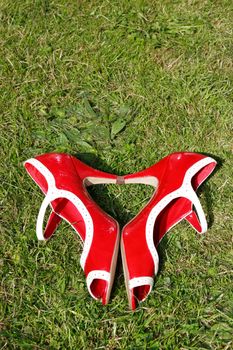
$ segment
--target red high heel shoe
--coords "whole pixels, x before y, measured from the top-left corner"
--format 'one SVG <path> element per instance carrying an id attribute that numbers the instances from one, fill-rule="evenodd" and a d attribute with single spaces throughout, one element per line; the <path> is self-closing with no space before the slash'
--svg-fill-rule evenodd
<path id="1" fill-rule="evenodd" d="M 117 183 L 117 176 L 102 172 L 94 169 L 86 165 L 74 157 L 66 154 L 60 154 L 52 153 L 38 156 L 28 160 L 24 164 L 25 168 L 34 181 L 38 184 L 40 188 L 46 196 L 43 201 L 38 215 L 36 229 L 37 236 L 39 240 L 47 240 L 54 233 L 62 218 L 70 223 L 81 238 L 84 244 L 80 262 L 86 276 L 88 289 L 93 298 L 97 299 L 101 299 L 103 304 L 107 304 L 110 296 L 116 265 L 119 243 L 119 227 L 117 222 L 96 205 L 96 204 L 90 197 L 85 187 L 92 184 L 109 183 Z M 44 216 L 49 204 L 53 208 L 43 235 L 43 226 Z"/>
<path id="2" fill-rule="evenodd" d="M 149 168 L 143 171 L 123 177 L 125 184 L 136 183 L 150 184 L 156 188 L 155 192 L 148 204 L 142 209 L 140 213 L 127 224 L 123 229 L 121 243 L 121 249 L 125 279 L 126 286 L 130 307 L 135 310 L 137 302 L 145 300 L 152 288 L 153 284 L 153 278 L 157 273 L 158 269 L 159 259 L 156 248 L 163 236 L 175 225 L 183 219 L 185 219 L 200 233 L 207 231 L 207 225 L 204 213 L 195 191 L 214 169 L 216 165 L 216 161 L 209 157 L 199 154 L 182 152 L 171 154 Z"/>

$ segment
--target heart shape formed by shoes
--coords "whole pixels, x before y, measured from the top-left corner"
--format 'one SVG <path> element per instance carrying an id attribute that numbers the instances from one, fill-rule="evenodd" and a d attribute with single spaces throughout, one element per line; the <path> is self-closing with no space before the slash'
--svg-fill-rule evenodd
<path id="1" fill-rule="evenodd" d="M 97 184 L 130 184 L 134 183 L 151 185 L 155 187 L 155 192 L 150 200 L 137 216 L 123 227 L 121 239 L 121 251 L 127 292 L 130 308 L 135 309 L 138 302 L 145 300 L 152 288 L 154 276 L 158 273 L 159 259 L 156 248 L 163 237 L 170 229 L 183 219 L 187 220 L 197 232 L 202 233 L 208 229 L 204 213 L 196 193 L 197 189 L 201 184 L 212 172 L 217 164 L 213 158 L 201 154 L 186 152 L 178 152 L 169 155 L 147 169 L 136 173 L 123 176 L 119 176 L 103 172 L 90 167 L 74 157 L 67 154 L 52 153 L 40 155 L 26 161 L 24 165 L 28 173 L 37 184 L 45 195 L 37 219 L 36 232 L 39 240 L 45 240 L 49 239 L 63 218 L 70 223 L 83 242 L 83 250 L 80 261 L 85 274 L 88 289 L 93 298 L 101 300 L 103 304 L 108 304 L 114 277 L 120 238 L 120 232 L 118 223 L 98 206 L 91 198 L 85 187 Z M 43 223 L 46 210 L 49 205 L 53 208 L 43 233 Z"/>

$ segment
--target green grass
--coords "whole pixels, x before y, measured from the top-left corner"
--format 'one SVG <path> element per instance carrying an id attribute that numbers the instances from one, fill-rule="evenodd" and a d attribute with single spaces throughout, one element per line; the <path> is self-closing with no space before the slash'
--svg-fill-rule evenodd
<path id="1" fill-rule="evenodd" d="M 0 349 L 140 349 L 167 350 L 232 349 L 233 313 L 232 275 L 233 271 L 231 212 L 232 148 L 232 60 L 233 8 L 231 0 L 161 1 L 48 1 L 36 0 L 14 1 L 0 0 L 0 24 L 1 56 L 0 60 L 1 112 L 1 208 L 0 263 L 1 268 L 0 307 Z M 184 150 L 208 153 L 220 161 L 216 173 L 203 185 L 199 194 L 211 225 L 205 237 L 197 237 L 191 227 L 183 222 L 173 228 L 159 247 L 161 267 L 152 292 L 147 300 L 133 314 L 128 308 L 122 268 L 119 262 L 110 304 L 104 307 L 89 296 L 79 262 L 81 243 L 73 238 L 73 230 L 63 222 L 55 237 L 46 244 L 38 243 L 35 234 L 36 217 L 43 197 L 38 188 L 28 176 L 22 165 L 23 161 L 37 154 L 54 151 L 71 153 L 97 168 L 119 174 L 131 173 L 149 166 L 171 152 Z M 151 196 L 151 188 L 134 185 L 128 187 L 106 186 L 95 187 L 91 192 L 100 205 L 123 225 L 138 212 Z"/>

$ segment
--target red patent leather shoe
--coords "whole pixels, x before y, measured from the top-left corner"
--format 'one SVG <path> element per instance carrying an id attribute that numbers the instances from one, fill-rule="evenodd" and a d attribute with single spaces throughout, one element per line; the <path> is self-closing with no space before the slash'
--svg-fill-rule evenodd
<path id="1" fill-rule="evenodd" d="M 145 300 L 152 288 L 154 275 L 157 274 L 159 259 L 156 248 L 163 236 L 175 225 L 183 219 L 185 219 L 200 233 L 207 231 L 207 225 L 204 213 L 195 191 L 214 169 L 216 165 L 216 161 L 209 157 L 199 154 L 182 152 L 171 154 L 149 168 L 143 171 L 123 177 L 126 184 L 137 183 L 150 184 L 156 188 L 155 192 L 148 204 L 142 209 L 140 213 L 127 224 L 123 229 L 121 244 L 121 248 L 126 286 L 130 307 L 134 310 L 138 302 Z"/>
<path id="2" fill-rule="evenodd" d="M 93 298 L 97 299 L 101 299 L 103 304 L 107 303 L 109 299 L 115 271 L 119 244 L 119 230 L 118 223 L 100 208 L 96 204 L 90 197 L 85 187 L 92 184 L 109 183 L 117 183 L 117 176 L 102 172 L 94 169 L 86 165 L 74 157 L 66 154 L 60 154 L 52 153 L 38 156 L 34 158 L 27 160 L 24 164 L 27 171 L 32 178 L 39 186 L 45 195 L 38 215 L 36 229 L 37 236 L 39 240 L 47 240 L 54 232 L 62 219 L 69 222 L 84 243 L 83 250 L 80 261 L 82 267 L 85 273 L 87 282 L 88 289 Z M 43 227 L 44 216 L 48 205 L 51 205 L 52 211 L 50 216 L 44 234 Z"/>

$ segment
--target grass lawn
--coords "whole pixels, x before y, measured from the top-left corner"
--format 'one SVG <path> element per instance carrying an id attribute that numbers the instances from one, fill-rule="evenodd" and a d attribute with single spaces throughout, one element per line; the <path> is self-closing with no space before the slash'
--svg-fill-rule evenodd
<path id="1" fill-rule="evenodd" d="M 231 182 L 233 174 L 232 165 L 232 128 L 233 64 L 232 33 L 233 4 L 231 0 L 214 1 L 210 0 L 112 1 L 30 0 L 18 1 L 0 0 L 1 57 L 0 61 L 1 113 L 1 214 L 0 259 L 1 273 L 0 296 L 0 349 L 141 349 L 166 350 L 233 349 L 233 294 L 232 289 L 233 261 L 231 216 L 232 211 Z M 64 221 L 53 239 L 46 244 L 38 243 L 35 233 L 36 218 L 43 196 L 39 189 L 26 173 L 21 163 L 28 158 L 47 152 L 68 152 L 99 169 L 119 174 L 131 173 L 147 167 L 173 151 L 192 151 L 210 154 L 220 162 L 216 172 L 201 188 L 199 195 L 209 222 L 209 229 L 205 236 L 199 238 L 187 223 L 182 222 L 171 230 L 159 246 L 161 266 L 152 293 L 134 312 L 129 311 L 120 258 L 110 303 L 105 307 L 93 300 L 88 293 L 79 260 L 82 249 L 81 242 L 74 239 L 74 230 Z M 122 228 L 149 199 L 153 189 L 144 185 L 118 186 L 99 185 L 90 191 L 100 206 L 118 220 Z"/>

